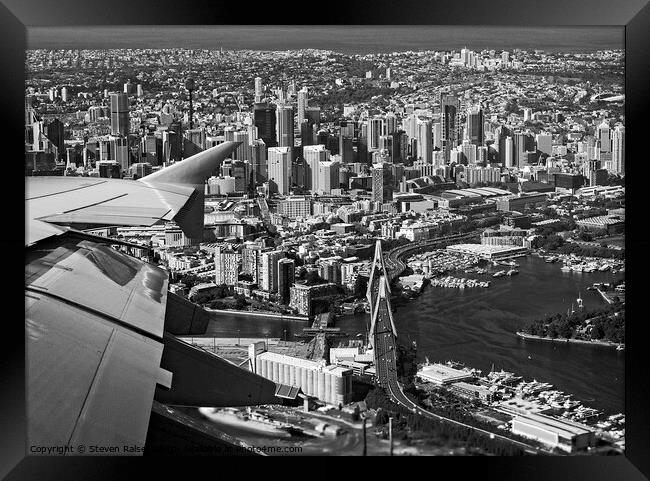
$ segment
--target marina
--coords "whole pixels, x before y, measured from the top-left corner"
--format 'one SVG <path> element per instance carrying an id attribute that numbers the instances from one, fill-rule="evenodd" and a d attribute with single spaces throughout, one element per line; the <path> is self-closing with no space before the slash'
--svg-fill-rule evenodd
<path id="1" fill-rule="evenodd" d="M 419 366 L 419 372 L 426 372 L 427 368 L 440 365 L 439 370 L 449 368 L 452 374 L 446 373 L 447 376 L 454 375 L 456 379 L 470 382 L 479 389 L 484 388 L 488 393 L 482 402 L 489 407 L 512 417 L 522 414 L 533 413 L 546 415 L 561 420 L 566 420 L 580 423 L 594 430 L 597 435 L 606 438 L 623 448 L 625 441 L 625 416 L 621 413 L 608 415 L 603 411 L 587 406 L 569 394 L 557 389 L 550 383 L 536 380 L 527 381 L 521 376 L 513 372 L 502 370 L 496 371 L 493 366 L 488 374 L 483 375 L 481 370 L 468 367 L 459 362 L 448 361 L 442 364 L 431 365 L 428 361 Z M 455 379 L 451 379 L 451 383 L 445 384 L 453 393 Z"/>

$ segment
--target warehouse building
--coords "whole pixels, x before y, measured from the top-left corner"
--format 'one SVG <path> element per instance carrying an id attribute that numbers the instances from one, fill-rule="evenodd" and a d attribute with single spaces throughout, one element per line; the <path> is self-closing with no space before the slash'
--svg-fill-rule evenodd
<path id="1" fill-rule="evenodd" d="M 430 382 L 441 385 L 445 385 L 464 380 L 468 380 L 473 378 L 473 376 L 470 372 L 453 368 L 443 364 L 432 364 L 423 366 L 417 373 L 418 378 L 425 382 Z"/>
<path id="2" fill-rule="evenodd" d="M 543 443 L 551 447 L 560 449 L 570 453 L 595 445 L 595 434 L 589 427 L 572 421 L 557 419 L 546 415 L 529 413 L 515 417 L 512 422 L 512 433 L 521 435 Z"/>
<path id="3" fill-rule="evenodd" d="M 282 354 L 264 351 L 262 343 L 251 344 L 249 348 L 249 356 L 255 373 L 275 382 L 300 388 L 302 392 L 332 405 L 345 404 L 350 402 L 352 394 L 352 369 L 338 366 L 326 365 L 324 359 L 318 362 L 306 359 L 289 356 Z"/>
<path id="4" fill-rule="evenodd" d="M 496 200 L 496 206 L 498 211 L 514 211 L 523 212 L 527 206 L 534 207 L 546 202 L 548 198 L 546 193 L 540 193 L 532 192 L 527 194 L 515 195 L 508 197 L 503 197 Z"/>

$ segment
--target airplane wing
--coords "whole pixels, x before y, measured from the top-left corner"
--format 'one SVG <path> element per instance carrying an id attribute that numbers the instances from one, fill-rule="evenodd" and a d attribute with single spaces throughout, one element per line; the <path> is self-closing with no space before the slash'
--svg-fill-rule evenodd
<path id="1" fill-rule="evenodd" d="M 202 227 L 202 201 L 199 209 L 188 205 L 198 186 L 202 190 L 202 177 L 233 145 L 223 148 L 216 147 L 179 163 L 164 175 L 151 174 L 140 182 L 81 178 L 33 178 L 28 180 L 25 270 L 25 302 L 27 429 L 28 447 L 71 446 L 73 450 L 43 454 L 142 454 L 142 449 L 110 451 L 111 446 L 143 446 L 147 438 L 154 399 L 171 404 L 194 406 L 234 406 L 282 402 L 275 394 L 278 385 L 181 341 L 173 336 L 204 333 L 210 316 L 199 307 L 168 291 L 168 276 L 164 270 L 114 249 L 109 245 L 121 242 L 82 233 L 73 227 L 78 224 L 147 225 L 168 219 L 191 218 L 193 208 L 200 213 L 199 222 Z M 78 452 L 79 445 L 100 447 L 95 451 Z M 182 168 L 183 164 L 190 170 L 190 175 Z M 185 224 L 189 232 L 194 226 Z"/>
<path id="2" fill-rule="evenodd" d="M 204 180 L 241 142 L 225 142 L 135 181 L 130 180 L 83 177 L 26 177 L 26 243 L 29 245 L 52 234 L 52 230 L 42 224 L 91 227 L 97 225 L 148 226 L 169 221 L 175 221 L 188 237 L 202 237 Z"/>

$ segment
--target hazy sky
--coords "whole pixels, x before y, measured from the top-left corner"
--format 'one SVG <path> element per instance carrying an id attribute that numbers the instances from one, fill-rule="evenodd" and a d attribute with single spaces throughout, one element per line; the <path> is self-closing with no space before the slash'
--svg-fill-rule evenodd
<path id="1" fill-rule="evenodd" d="M 111 26 L 69 27 L 27 27 L 27 48 L 85 48 L 90 49 L 113 48 L 171 48 L 279 50 L 314 48 L 350 53 L 364 53 L 412 50 L 451 50 L 466 47 L 476 49 L 490 48 L 499 49 L 539 49 L 555 51 L 591 51 L 605 49 L 619 49 L 624 47 L 624 27 L 535 27 L 531 28 L 487 26 Z"/>

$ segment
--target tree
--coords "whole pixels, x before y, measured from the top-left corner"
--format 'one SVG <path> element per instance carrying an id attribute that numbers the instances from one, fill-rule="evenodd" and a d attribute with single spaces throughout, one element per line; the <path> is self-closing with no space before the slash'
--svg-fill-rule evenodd
<path id="1" fill-rule="evenodd" d="M 559 324 L 557 329 L 558 335 L 559 337 L 568 339 L 572 337 L 573 331 L 573 330 L 568 321 L 569 320 L 565 320 Z"/>

